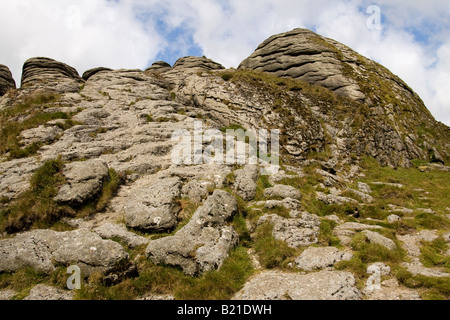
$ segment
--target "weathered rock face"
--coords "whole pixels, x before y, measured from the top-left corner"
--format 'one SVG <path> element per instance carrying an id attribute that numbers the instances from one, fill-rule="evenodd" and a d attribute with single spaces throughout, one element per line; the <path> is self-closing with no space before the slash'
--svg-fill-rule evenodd
<path id="1" fill-rule="evenodd" d="M 171 65 L 163 61 L 158 61 L 154 63 L 153 63 L 151 67 L 147 68 L 145 71 L 147 72 L 162 73 L 171 69 L 172 68 Z"/>
<path id="2" fill-rule="evenodd" d="M 269 72 L 281 77 L 288 77 L 301 79 L 313 84 L 320 85 L 333 91 L 340 95 L 357 100 L 363 100 L 365 96 L 359 87 L 356 81 L 345 75 L 341 59 L 349 59 L 345 54 L 348 49 L 334 41 L 320 37 L 312 31 L 305 29 L 295 29 L 294 31 L 273 36 L 263 42 L 251 56 L 242 62 L 239 68 L 244 69 L 257 70 Z"/>
<path id="3" fill-rule="evenodd" d="M 431 126 L 437 134 L 450 138 L 448 129 L 443 125 L 432 118 L 418 95 L 399 78 L 380 65 L 358 54 L 346 46 L 331 39 L 322 37 L 309 30 L 295 28 L 295 30 L 270 37 L 260 45 L 254 53 L 239 66 L 239 70 L 249 70 L 264 71 L 277 76 L 301 80 L 330 90 L 340 97 L 356 101 L 352 103 L 342 101 L 342 109 L 328 106 L 322 106 L 318 103 L 312 107 L 322 115 L 329 113 L 326 117 L 316 114 L 326 122 L 326 132 L 335 139 L 333 153 L 352 152 L 359 155 L 364 153 L 375 158 L 383 165 L 408 166 L 410 159 L 432 157 L 441 159 L 442 149 L 448 155 L 448 143 L 440 144 L 436 153 L 428 142 L 421 143 L 418 138 L 424 135 L 417 129 L 423 126 Z M 301 143 L 296 144 L 292 143 L 290 154 L 296 154 Z M 346 129 L 344 130 L 336 123 L 341 123 Z M 352 136 L 343 132 L 352 132 Z"/>
<path id="4" fill-rule="evenodd" d="M 46 300 L 50 301 L 65 300 L 73 300 L 74 292 L 66 291 L 56 288 L 40 284 L 33 288 L 28 296 L 24 298 L 24 300 L 41 301 L 46 301 Z"/>
<path id="5" fill-rule="evenodd" d="M 172 69 L 195 69 L 214 70 L 218 70 L 225 69 L 222 65 L 211 60 L 205 57 L 199 57 L 187 56 L 189 57 L 184 57 L 177 60 L 174 65 Z"/>
<path id="6" fill-rule="evenodd" d="M 289 198 L 299 200 L 301 200 L 301 195 L 300 191 L 291 186 L 285 185 L 275 185 L 274 187 L 266 189 L 264 193 L 265 198 L 266 197 L 279 197 L 285 199 L 285 198 Z"/>
<path id="7" fill-rule="evenodd" d="M 82 81 L 76 69 L 68 65 L 49 58 L 39 57 L 35 58 L 32 58 L 26 61 L 23 67 L 21 86 L 22 88 L 31 86 L 38 88 L 61 92 L 78 92 Z"/>
<path id="8" fill-rule="evenodd" d="M 258 166 L 254 165 L 247 165 L 242 169 L 236 170 L 235 174 L 236 180 L 234 186 L 236 192 L 240 196 L 246 201 L 253 200 L 256 194 L 257 184 L 256 186 L 256 181 L 259 175 L 259 170 Z"/>
<path id="9" fill-rule="evenodd" d="M 108 240 L 103 240 L 100 236 L 85 229 L 80 229 L 75 231 L 65 232 L 57 232 L 50 230 L 37 230 L 17 235 L 13 238 L 0 241 L 0 272 L 13 272 L 28 267 L 35 269 L 40 272 L 49 273 L 55 270 L 57 265 L 67 265 L 75 264 L 80 267 L 84 275 L 88 275 L 94 271 L 101 271 L 106 272 L 112 270 L 117 264 L 128 260 L 128 255 L 119 243 Z"/>
<path id="10" fill-rule="evenodd" d="M 353 255 L 351 253 L 342 251 L 334 247 L 310 247 L 303 252 L 295 261 L 295 264 L 297 268 L 308 271 L 312 271 L 317 269 L 321 269 L 334 266 L 337 262 L 351 259 Z"/>
<path id="11" fill-rule="evenodd" d="M 359 300 L 363 297 L 355 285 L 355 278 L 350 272 L 326 271 L 304 275 L 273 271 L 267 271 L 257 275 L 247 283 L 243 289 L 234 296 L 233 300 Z"/>
<path id="12" fill-rule="evenodd" d="M 96 74 L 100 72 L 109 71 L 113 71 L 112 69 L 103 67 L 98 67 L 96 68 L 90 69 L 84 72 L 82 76 L 82 79 L 86 81 L 91 77 Z"/>
<path id="13" fill-rule="evenodd" d="M 177 215 L 180 208 L 177 199 L 181 194 L 181 180 L 178 178 L 168 178 L 155 180 L 143 181 L 136 185 L 126 202 L 124 209 L 126 222 L 129 227 L 149 231 L 163 231 L 173 229 L 177 223 Z"/>
<path id="14" fill-rule="evenodd" d="M 8 67 L 0 64 L 0 97 L 4 95 L 8 90 L 16 88 L 16 84 L 12 76 L 12 74 Z"/>
<path id="15" fill-rule="evenodd" d="M 63 203 L 68 203 L 72 205 L 80 205 L 89 199 L 95 197 L 100 191 L 104 182 L 108 176 L 108 168 L 102 161 L 96 160 L 91 160 L 83 162 L 74 162 L 66 165 L 64 169 L 64 175 L 67 181 L 67 183 L 62 186 L 54 200 Z"/>
<path id="16" fill-rule="evenodd" d="M 230 194 L 221 190 L 216 190 L 194 214 L 189 223 L 173 236 L 151 241 L 146 250 L 146 256 L 155 263 L 182 267 L 186 275 L 197 275 L 206 271 L 219 269 L 228 256 L 228 252 L 238 243 L 239 238 L 233 227 L 227 224 L 237 212 L 237 203 L 234 197 Z"/>
<path id="17" fill-rule="evenodd" d="M 272 223 L 274 227 L 273 230 L 273 235 L 275 239 L 285 241 L 289 247 L 294 248 L 308 246 L 318 242 L 320 220 L 317 216 L 307 213 L 302 213 L 300 217 L 296 218 L 286 219 L 276 215 L 266 215 L 260 218 L 258 222 L 258 226 L 264 223 Z"/>

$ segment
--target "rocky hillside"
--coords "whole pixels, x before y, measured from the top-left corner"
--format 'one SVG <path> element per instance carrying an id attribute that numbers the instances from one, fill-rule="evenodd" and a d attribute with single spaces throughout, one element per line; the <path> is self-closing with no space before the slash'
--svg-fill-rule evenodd
<path id="1" fill-rule="evenodd" d="M 103 66 L 84 72 L 82 76 L 71 66 L 45 57 L 26 60 L 19 89 L 6 66 L 0 65 L 0 298 L 11 299 L 441 299 L 450 298 L 450 218 L 449 185 L 450 129 L 434 119 L 416 93 L 390 71 L 339 43 L 302 28 L 266 39 L 237 69 L 228 69 L 204 57 L 182 57 L 173 66 L 161 61 L 143 70 L 112 70 Z M 281 164 L 275 175 L 260 175 L 260 165 L 215 164 L 175 165 L 171 154 L 178 143 L 171 135 L 178 129 L 191 134 L 199 121 L 205 129 L 280 129 Z M 68 267 L 74 264 L 81 269 L 82 283 L 80 290 L 69 291 L 66 284 Z"/>

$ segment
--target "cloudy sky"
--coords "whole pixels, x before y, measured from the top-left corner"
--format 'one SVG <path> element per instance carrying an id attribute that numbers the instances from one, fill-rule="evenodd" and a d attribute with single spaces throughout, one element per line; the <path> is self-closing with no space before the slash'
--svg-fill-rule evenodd
<path id="1" fill-rule="evenodd" d="M 444 0 L 223 0 L 0 0 L 0 64 L 5 64 L 12 70 L 14 78 L 19 86 L 22 66 L 29 57 L 46 56 L 64 62 L 76 68 L 80 74 L 91 68 L 101 66 L 116 68 L 137 68 L 144 69 L 157 60 L 163 60 L 172 64 L 180 57 L 188 55 L 206 56 L 228 67 L 237 67 L 241 61 L 250 55 L 261 42 L 272 35 L 299 27 L 309 28 L 322 35 L 338 40 L 364 55 L 384 65 L 407 82 L 422 98 L 436 119 L 450 125 L 450 76 L 450 5 Z"/>

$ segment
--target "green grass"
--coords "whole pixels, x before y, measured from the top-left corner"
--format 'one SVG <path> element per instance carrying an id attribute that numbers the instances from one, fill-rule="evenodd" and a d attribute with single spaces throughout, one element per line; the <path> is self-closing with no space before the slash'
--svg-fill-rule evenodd
<path id="1" fill-rule="evenodd" d="M 415 289 L 420 291 L 423 299 L 430 300 L 450 300 L 450 277 L 427 277 L 420 275 L 414 276 L 403 267 L 396 268 L 395 274 L 400 283 L 405 286 L 409 288 Z"/>
<path id="2" fill-rule="evenodd" d="M 59 204 L 53 200 L 60 188 L 64 183 L 64 177 L 62 173 L 64 163 L 59 159 L 45 162 L 40 168 L 38 168 L 31 177 L 29 189 L 24 192 L 15 200 L 10 203 L 8 207 L 0 212 L 0 229 L 10 234 L 12 234 L 34 228 L 50 228 L 54 227 L 60 230 L 67 228 L 59 220 L 64 217 L 73 217 L 78 216 L 85 217 L 97 212 L 104 210 L 108 202 L 114 195 L 123 181 L 121 176 L 112 169 L 109 169 L 109 176 L 103 186 L 99 196 L 81 207 L 82 208 L 72 208 L 66 205 Z"/>
<path id="3" fill-rule="evenodd" d="M 50 121 L 59 119 L 66 120 L 64 124 L 58 124 L 59 127 L 65 130 L 77 124 L 70 119 L 74 115 L 63 112 L 46 112 L 45 110 L 51 103 L 55 103 L 60 97 L 53 93 L 36 93 L 24 99 L 24 101 L 10 108 L 0 111 L 0 156 L 9 153 L 9 158 L 14 159 L 28 157 L 34 155 L 39 150 L 42 145 L 36 143 L 30 146 L 22 148 L 19 138 L 20 133 L 25 130 L 36 128 Z"/>
<path id="4" fill-rule="evenodd" d="M 85 300 L 130 300 L 149 293 L 160 295 L 169 294 L 180 300 L 225 300 L 229 299 L 238 291 L 242 288 L 246 280 L 253 272 L 252 264 L 245 248 L 238 247 L 230 252 L 230 256 L 226 259 L 220 270 L 206 272 L 202 276 L 195 278 L 184 275 L 181 269 L 165 266 L 155 265 L 144 258 L 140 259 L 138 266 L 139 270 L 139 276 L 132 279 L 126 279 L 119 284 L 111 287 L 106 287 L 97 279 L 91 279 L 89 283 L 83 283 L 81 290 L 77 291 L 76 299 Z"/>
<path id="5" fill-rule="evenodd" d="M 262 266 L 267 269 L 271 269 L 279 267 L 286 267 L 287 259 L 292 258 L 297 250 L 288 247 L 285 242 L 275 239 L 272 234 L 273 225 L 269 223 L 265 223 L 258 227 L 254 241 L 254 248 L 257 255 Z"/>
<path id="6" fill-rule="evenodd" d="M 47 227 L 58 220 L 62 217 L 74 213 L 68 208 L 59 206 L 53 199 L 57 194 L 59 186 L 63 184 L 64 180 L 61 172 L 63 165 L 62 160 L 53 160 L 45 163 L 35 171 L 31 178 L 30 184 L 30 188 L 19 196 L 9 207 L 1 212 L 0 217 L 0 225 L 2 230 L 11 234 L 29 229 L 33 226 Z"/>
<path id="7" fill-rule="evenodd" d="M 446 268 L 445 271 L 450 272 L 450 257 L 445 255 L 448 248 L 448 245 L 442 237 L 440 237 L 432 242 L 427 242 L 422 246 L 421 251 L 421 261 L 423 262 L 424 266 L 429 268 L 436 267 Z"/>
<path id="8" fill-rule="evenodd" d="M 336 237 L 333 234 L 333 230 L 337 225 L 335 222 L 330 220 L 324 219 L 321 223 L 318 244 L 324 246 L 331 246 L 340 247 L 341 245 L 340 240 Z"/>
<path id="9" fill-rule="evenodd" d="M 43 284 L 63 289 L 65 289 L 67 279 L 66 268 L 64 267 L 59 267 L 49 275 L 39 272 L 31 268 L 25 268 L 13 273 L 0 273 L 0 290 L 10 289 L 17 293 L 13 296 L 12 300 L 21 300 L 28 296 L 32 288 L 38 284 Z"/>

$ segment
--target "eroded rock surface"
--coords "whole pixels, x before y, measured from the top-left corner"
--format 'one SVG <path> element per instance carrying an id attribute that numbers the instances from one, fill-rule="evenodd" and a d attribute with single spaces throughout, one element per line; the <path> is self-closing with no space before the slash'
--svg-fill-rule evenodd
<path id="1" fill-rule="evenodd" d="M 14 78 L 13 80 L 12 74 L 8 67 L 0 64 L 0 97 L 4 95 L 6 93 L 11 89 L 15 89 L 16 88 L 16 84 Z"/>
<path id="2" fill-rule="evenodd" d="M 13 272 L 28 267 L 30 267 L 40 272 L 49 273 L 55 270 L 57 265 L 67 265 L 76 264 L 81 268 L 84 275 L 88 275 L 94 271 L 101 271 L 106 272 L 111 270 L 118 264 L 128 260 L 128 255 L 119 243 L 108 240 L 103 240 L 100 236 L 85 229 L 80 229 L 75 231 L 65 232 L 58 232 L 50 230 L 37 230 L 20 234 L 13 238 L 0 241 L 0 272 Z"/>
<path id="3" fill-rule="evenodd" d="M 355 278 L 351 273 L 338 271 L 324 271 L 303 275 L 292 273 L 273 271 L 265 271 L 255 276 L 247 282 L 243 289 L 234 296 L 233 300 L 359 300 L 363 297 L 355 285 Z"/>
<path id="4" fill-rule="evenodd" d="M 228 193 L 221 190 L 216 190 L 194 214 L 189 223 L 173 236 L 151 241 L 146 250 L 146 254 L 149 259 L 156 263 L 181 267 L 187 275 L 197 275 L 206 271 L 219 269 L 227 257 L 229 252 L 239 241 L 236 231 L 228 223 L 237 212 L 237 203 L 234 197 Z"/>

